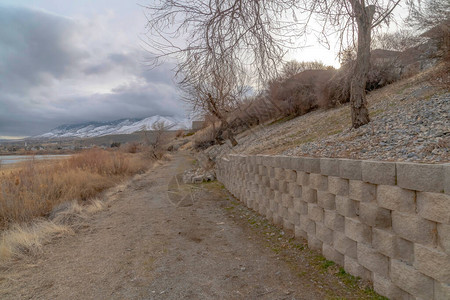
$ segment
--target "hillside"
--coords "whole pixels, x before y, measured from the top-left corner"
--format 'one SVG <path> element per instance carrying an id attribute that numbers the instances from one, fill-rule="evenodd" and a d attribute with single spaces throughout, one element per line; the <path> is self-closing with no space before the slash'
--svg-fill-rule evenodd
<path id="1" fill-rule="evenodd" d="M 355 158 L 393 161 L 450 162 L 450 93 L 448 89 L 442 86 L 436 86 L 428 80 L 433 74 L 440 71 L 441 66 L 429 70 L 414 77 L 400 81 L 368 94 L 368 101 L 371 123 L 356 129 L 351 129 L 350 116 L 350 108 L 348 104 L 329 110 L 317 110 L 291 120 L 282 119 L 273 120 L 243 132 L 237 136 L 239 145 L 233 148 L 229 146 L 213 146 L 207 152 L 214 153 L 218 150 L 223 154 L 233 152 L 251 154 L 278 154 L 300 156 Z M 207 130 L 197 134 L 197 139 L 203 134 L 208 134 Z"/>

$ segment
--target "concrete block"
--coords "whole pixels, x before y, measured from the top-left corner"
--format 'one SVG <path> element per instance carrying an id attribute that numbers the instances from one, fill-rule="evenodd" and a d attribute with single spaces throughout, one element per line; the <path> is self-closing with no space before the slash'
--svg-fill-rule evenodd
<path id="1" fill-rule="evenodd" d="M 440 248 L 444 250 L 443 251 L 450 255 L 450 225 L 444 224 L 439 224 L 438 222 L 437 226 L 438 244 Z"/>
<path id="2" fill-rule="evenodd" d="M 295 170 L 290 169 L 286 169 L 285 171 L 285 175 L 286 181 L 291 183 L 295 183 L 297 178 L 297 174 Z"/>
<path id="3" fill-rule="evenodd" d="M 280 180 L 284 180 L 285 178 L 285 170 L 281 168 L 278 167 L 274 169 L 275 171 L 275 179 Z"/>
<path id="4" fill-rule="evenodd" d="M 361 162 L 360 160 L 346 159 L 339 159 L 339 177 L 356 180 L 362 180 Z"/>
<path id="5" fill-rule="evenodd" d="M 288 194 L 282 194 L 282 206 L 284 207 L 293 208 L 294 204 L 293 199 L 293 197 Z"/>
<path id="6" fill-rule="evenodd" d="M 418 244 L 414 244 L 414 255 L 415 253 L 414 267 L 422 273 L 431 277 L 440 282 L 450 283 L 450 256 L 447 254 L 435 248 Z"/>
<path id="7" fill-rule="evenodd" d="M 317 204 L 321 207 L 325 209 L 334 210 L 336 207 L 335 200 L 335 196 L 334 194 L 323 191 L 318 191 L 317 194 Z"/>
<path id="8" fill-rule="evenodd" d="M 379 294 L 384 296 L 390 299 L 411 299 L 409 294 L 399 288 L 389 279 L 374 273 L 373 276 L 373 287 L 375 291 Z"/>
<path id="9" fill-rule="evenodd" d="M 337 251 L 331 246 L 326 244 L 327 243 L 323 243 L 322 246 L 322 253 L 324 257 L 328 260 L 330 260 L 341 266 L 344 266 L 344 255 L 343 255 Z"/>
<path id="10" fill-rule="evenodd" d="M 278 187 L 279 191 L 285 194 L 289 193 L 288 192 L 288 183 L 284 180 L 280 180 L 278 183 Z"/>
<path id="11" fill-rule="evenodd" d="M 417 192 L 417 210 L 419 215 L 426 219 L 434 221 L 439 223 L 450 224 L 450 195 L 445 194 L 441 193 Z"/>
<path id="12" fill-rule="evenodd" d="M 295 225 L 289 221 L 289 219 L 284 218 L 283 221 L 283 227 L 284 229 L 294 231 L 294 227 Z"/>
<path id="13" fill-rule="evenodd" d="M 291 157 L 289 156 L 279 155 L 278 158 L 279 163 L 278 167 L 285 169 L 290 169 L 291 167 Z"/>
<path id="14" fill-rule="evenodd" d="M 317 203 L 317 191 L 314 189 L 309 188 L 304 186 L 303 188 L 302 186 L 302 197 L 303 201 L 305 201 L 309 203 Z"/>
<path id="15" fill-rule="evenodd" d="M 344 270 L 350 274 L 354 276 L 362 278 L 362 279 L 372 281 L 372 275 L 371 277 L 372 272 L 361 265 L 359 264 L 357 260 L 348 256 L 344 256 Z"/>
<path id="16" fill-rule="evenodd" d="M 310 173 L 314 173 L 319 174 L 320 172 L 320 158 L 304 157 L 304 171 Z"/>
<path id="17" fill-rule="evenodd" d="M 308 203 L 304 201 L 303 201 L 299 198 L 293 198 L 294 206 L 294 211 L 299 213 L 301 215 L 307 215 L 308 213 Z"/>
<path id="18" fill-rule="evenodd" d="M 377 188 L 377 202 L 379 206 L 392 210 L 396 211 L 405 212 L 415 212 L 415 192 L 410 190 L 404 189 L 396 186 L 378 185 Z"/>
<path id="19" fill-rule="evenodd" d="M 320 172 L 322 175 L 333 176 L 339 176 L 339 160 L 334 158 L 321 158 L 320 161 Z"/>
<path id="20" fill-rule="evenodd" d="M 267 167 L 263 165 L 259 165 L 258 168 L 258 173 L 262 176 L 266 176 L 268 175 L 267 168 Z"/>
<path id="21" fill-rule="evenodd" d="M 394 162 L 367 161 L 361 161 L 362 175 L 362 181 L 374 184 L 389 185 L 396 185 L 396 166 Z"/>
<path id="22" fill-rule="evenodd" d="M 443 165 L 444 173 L 444 191 L 446 194 L 450 194 L 450 164 L 445 164 Z"/>
<path id="23" fill-rule="evenodd" d="M 439 300 L 446 300 L 450 299 L 450 283 L 444 283 L 435 281 L 434 284 L 434 299 Z"/>
<path id="24" fill-rule="evenodd" d="M 436 235 L 437 231 L 436 227 L 436 223 L 422 218 L 416 215 L 407 214 L 399 212 L 393 211 L 392 214 L 392 227 L 394 232 L 401 237 L 405 239 L 416 243 L 427 244 L 432 244 L 436 239 Z"/>
<path id="25" fill-rule="evenodd" d="M 308 217 L 312 220 L 318 222 L 323 222 L 324 211 L 323 208 L 320 207 L 313 203 L 308 203 Z"/>
<path id="26" fill-rule="evenodd" d="M 326 210 L 325 208 L 324 213 L 324 225 L 334 231 L 337 231 L 344 232 L 345 224 L 345 217 L 337 213 L 336 211 L 332 210 Z"/>
<path id="27" fill-rule="evenodd" d="M 328 188 L 328 181 L 327 176 L 324 176 L 320 174 L 313 174 L 315 173 L 311 174 L 309 179 L 310 183 L 310 187 L 317 190 L 322 191 L 326 191 Z"/>
<path id="28" fill-rule="evenodd" d="M 279 190 L 279 183 L 278 185 L 279 181 L 278 180 L 272 177 L 270 179 L 270 188 L 274 190 Z"/>
<path id="29" fill-rule="evenodd" d="M 334 231 L 333 242 L 333 247 L 342 254 L 346 256 L 348 256 L 355 259 L 357 258 L 357 242 L 348 238 L 342 233 L 338 231 Z"/>
<path id="30" fill-rule="evenodd" d="M 331 245 L 333 245 L 333 230 L 330 229 L 325 226 L 324 224 L 317 222 L 316 225 L 316 235 L 320 240 L 326 244 Z"/>
<path id="31" fill-rule="evenodd" d="M 295 182 L 292 182 L 288 184 L 289 194 L 293 196 L 294 197 L 301 197 L 302 195 L 302 187 Z"/>
<path id="32" fill-rule="evenodd" d="M 348 179 L 344 179 L 342 178 L 329 176 L 328 179 L 328 191 L 333 194 L 341 196 L 347 196 L 349 193 L 349 181 Z"/>
<path id="33" fill-rule="evenodd" d="M 406 291 L 416 297 L 420 297 L 424 299 L 433 299 L 433 290 L 434 288 L 433 279 L 421 273 L 413 267 L 399 260 L 391 259 L 390 266 L 390 277 L 392 282 L 402 289 Z"/>
<path id="34" fill-rule="evenodd" d="M 288 217 L 288 208 L 286 207 L 283 206 L 279 207 L 279 214 L 285 219 L 289 218 Z"/>
<path id="35" fill-rule="evenodd" d="M 356 180 L 350 180 L 349 183 L 349 198 L 360 201 L 365 202 L 370 202 L 375 200 L 376 196 L 376 186 L 372 184 L 366 183 L 362 181 Z"/>
<path id="36" fill-rule="evenodd" d="M 337 196 L 335 197 L 336 207 L 336 211 L 340 214 L 346 217 L 356 217 L 356 211 L 357 213 L 356 207 L 354 201 L 347 197 L 343 196 Z"/>
<path id="37" fill-rule="evenodd" d="M 295 225 L 300 225 L 300 215 L 299 213 L 292 210 L 289 210 L 288 213 L 289 217 L 289 221 L 293 223 Z"/>
<path id="38" fill-rule="evenodd" d="M 308 235 L 315 235 L 315 222 L 306 217 L 301 217 L 300 220 L 300 229 L 308 233 Z"/>
<path id="39" fill-rule="evenodd" d="M 262 157 L 263 156 L 259 155 L 254 156 L 256 157 L 255 161 L 256 159 L 256 164 L 258 165 L 262 165 Z"/>
<path id="40" fill-rule="evenodd" d="M 400 163 L 396 163 L 397 173 L 397 185 L 404 188 L 412 190 L 430 192 L 435 192 L 440 193 L 444 192 L 444 169 L 443 165 L 435 164 L 402 163 L 398 162 Z"/>
<path id="41" fill-rule="evenodd" d="M 372 232 L 370 226 L 367 225 L 360 222 L 358 219 L 354 218 L 345 218 L 345 230 L 344 232 L 346 236 L 353 240 L 359 242 L 357 243 L 362 243 L 371 244 L 371 236 Z"/>
<path id="42" fill-rule="evenodd" d="M 373 228 L 372 231 L 372 247 L 382 254 L 392 258 L 399 259 L 406 262 L 412 263 L 414 259 L 414 243 L 403 239 L 395 235 L 393 232 L 381 229 Z"/>
<path id="43" fill-rule="evenodd" d="M 367 203 L 361 202 L 359 205 L 359 217 L 361 222 L 368 225 L 379 228 L 387 228 L 391 227 L 392 222 L 391 221 L 391 211 L 387 209 L 380 207 L 374 203 Z"/>
<path id="44" fill-rule="evenodd" d="M 296 225 L 295 224 L 294 229 L 295 238 L 300 239 L 307 239 L 307 232 L 303 230 L 302 229 L 300 225 Z"/>
<path id="45" fill-rule="evenodd" d="M 375 249 L 367 245 L 358 242 L 357 249 L 357 258 L 359 263 L 366 268 L 377 274 L 385 277 L 389 277 L 389 261 L 388 257 L 380 253 Z"/>
<path id="46" fill-rule="evenodd" d="M 290 168 L 297 171 L 304 171 L 304 158 L 302 157 L 291 157 L 291 166 Z"/>
<path id="47" fill-rule="evenodd" d="M 297 184 L 301 186 L 308 186 L 309 184 L 309 173 L 308 173 L 301 171 L 297 171 Z"/>
<path id="48" fill-rule="evenodd" d="M 274 178 L 275 176 L 275 169 L 272 165 L 271 167 L 267 167 L 268 175 L 270 178 Z"/>
<path id="49" fill-rule="evenodd" d="M 313 234 L 309 234 L 308 232 L 308 247 L 311 249 L 321 251 L 322 249 L 322 241 L 321 241 Z"/>

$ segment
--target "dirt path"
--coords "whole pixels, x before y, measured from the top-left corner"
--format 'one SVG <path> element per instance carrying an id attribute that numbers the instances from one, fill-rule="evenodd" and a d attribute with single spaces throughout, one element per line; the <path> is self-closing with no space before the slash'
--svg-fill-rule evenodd
<path id="1" fill-rule="evenodd" d="M 15 262 L 6 269 L 0 269 L 0 299 L 224 299 L 323 299 L 328 292 L 323 287 L 312 283 L 308 276 L 299 276 L 291 266 L 272 250 L 264 246 L 260 237 L 235 219 L 226 208 L 230 205 L 222 190 L 200 185 L 194 190 L 193 195 L 185 198 L 179 192 L 188 192 L 189 186 L 177 191 L 175 176 L 190 166 L 190 160 L 180 154 L 171 161 L 135 178 L 110 204 L 108 208 L 91 217 L 84 227 L 74 235 L 57 240 L 45 246 L 43 255 Z"/>

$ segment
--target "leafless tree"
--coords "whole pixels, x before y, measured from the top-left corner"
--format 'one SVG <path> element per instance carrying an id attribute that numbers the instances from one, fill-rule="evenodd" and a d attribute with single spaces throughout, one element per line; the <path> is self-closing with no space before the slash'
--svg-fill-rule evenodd
<path id="1" fill-rule="evenodd" d="M 439 47 L 442 51 L 443 57 L 449 60 L 450 56 L 450 2 L 447 0 L 424 0 L 418 1 L 408 0 L 410 10 L 407 22 L 410 26 L 421 31 L 426 31 L 424 35 L 426 37 L 437 41 Z"/>
<path id="2" fill-rule="evenodd" d="M 372 29 L 389 20 L 393 9 L 399 4 L 400 0 L 251 0 L 224 0 L 220 1 L 202 0 L 177 1 L 173 0 L 160 0 L 157 4 L 145 6 L 148 10 L 148 46 L 153 55 L 153 60 L 156 64 L 162 57 L 175 56 L 179 60 L 178 71 L 188 68 L 195 62 L 202 66 L 216 66 L 224 63 L 228 64 L 232 75 L 245 71 L 258 74 L 260 79 L 266 79 L 275 73 L 287 50 L 296 45 L 296 41 L 309 30 L 313 30 L 322 42 L 327 43 L 330 34 L 339 34 L 341 45 L 357 43 L 357 57 L 351 82 L 352 126 L 356 128 L 369 122 L 369 116 L 366 104 L 365 85 L 370 62 L 370 46 Z M 300 22 L 298 16 L 302 17 Z"/>
<path id="3" fill-rule="evenodd" d="M 417 28 L 424 29 L 430 29 L 436 26 L 449 26 L 450 18 L 450 2 L 447 0 L 422 0 L 418 1 L 408 0 L 409 8 L 409 15 L 407 20 L 409 24 Z"/>
<path id="4" fill-rule="evenodd" d="M 291 60 L 291 61 L 286 62 L 283 66 L 281 70 L 281 78 L 286 79 L 298 74 L 304 71 L 309 70 L 324 70 L 333 68 L 334 67 L 324 65 L 322 62 L 318 61 L 306 61 L 300 62 L 295 60 Z"/>
<path id="5" fill-rule="evenodd" d="M 179 86 L 183 93 L 183 100 L 190 104 L 194 112 L 202 114 L 209 114 L 220 120 L 221 124 L 220 131 L 225 132 L 232 145 L 235 146 L 238 144 L 235 138 L 227 120 L 227 116 L 238 107 L 240 100 L 244 95 L 246 91 L 245 78 L 245 74 L 236 72 L 230 64 L 220 63 L 215 63 L 207 65 L 199 65 L 194 62 L 190 64 L 184 64 L 178 75 L 182 75 L 179 82 Z"/>
<path id="6" fill-rule="evenodd" d="M 398 51 L 404 51 L 409 48 L 413 47 L 419 44 L 422 40 L 419 36 L 415 34 L 410 30 L 400 30 L 393 33 L 381 33 L 375 36 L 372 45 L 372 49 L 378 49 Z"/>

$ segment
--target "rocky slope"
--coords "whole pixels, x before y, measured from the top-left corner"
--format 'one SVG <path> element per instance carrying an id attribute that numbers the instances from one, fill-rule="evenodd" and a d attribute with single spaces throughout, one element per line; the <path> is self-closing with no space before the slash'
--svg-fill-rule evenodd
<path id="1" fill-rule="evenodd" d="M 428 81 L 431 70 L 415 77 L 401 81 L 372 92 L 368 96 L 368 103 L 371 119 L 370 123 L 357 129 L 351 129 L 350 116 L 350 107 L 346 105 L 330 110 L 318 110 L 288 121 L 280 120 L 255 127 L 242 133 L 237 136 L 239 146 L 233 148 L 226 146 L 212 148 L 207 152 L 259 154 L 279 154 L 296 156 L 335 157 L 392 161 L 411 161 L 433 163 L 450 162 L 450 92 L 448 88 L 441 86 L 436 86 Z"/>

